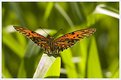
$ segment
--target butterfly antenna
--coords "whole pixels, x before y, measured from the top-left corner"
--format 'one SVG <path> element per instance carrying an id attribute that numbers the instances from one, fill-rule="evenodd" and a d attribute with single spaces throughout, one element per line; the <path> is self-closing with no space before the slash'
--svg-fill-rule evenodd
<path id="1" fill-rule="evenodd" d="M 49 35 L 44 29 L 40 26 L 41 29 L 48 35 Z"/>
<path id="2" fill-rule="evenodd" d="M 58 33 L 63 30 L 61 27 L 53 37 L 57 36 Z"/>

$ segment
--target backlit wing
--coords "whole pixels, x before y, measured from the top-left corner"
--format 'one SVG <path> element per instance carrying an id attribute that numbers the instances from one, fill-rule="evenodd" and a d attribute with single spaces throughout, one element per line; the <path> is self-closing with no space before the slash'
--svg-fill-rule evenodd
<path id="1" fill-rule="evenodd" d="M 49 47 L 50 46 L 46 43 L 50 40 L 49 39 L 35 32 L 28 29 L 22 27 L 14 26 L 15 29 L 26 36 L 30 39 L 35 43 L 41 47 L 42 49 L 47 50 Z"/>
<path id="2" fill-rule="evenodd" d="M 57 51 L 62 51 L 67 48 L 70 47 L 76 43 L 76 42 L 85 37 L 87 37 L 93 34 L 96 30 L 95 28 L 88 28 L 86 29 L 79 30 L 69 33 L 68 33 L 54 40 L 54 43 L 55 49 L 59 50 Z"/>

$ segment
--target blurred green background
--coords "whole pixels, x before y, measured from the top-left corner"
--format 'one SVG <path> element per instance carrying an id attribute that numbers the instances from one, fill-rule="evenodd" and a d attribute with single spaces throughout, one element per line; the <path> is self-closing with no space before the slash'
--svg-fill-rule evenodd
<path id="1" fill-rule="evenodd" d="M 58 31 L 61 29 L 64 29 L 58 34 L 61 35 L 77 30 L 89 27 L 95 27 L 97 31 L 96 31 L 94 35 L 89 37 L 82 40 L 81 40 L 72 47 L 62 52 L 61 55 L 62 60 L 61 63 L 61 67 L 60 76 L 57 77 L 64 78 L 119 78 L 119 3 L 117 2 L 15 2 L 2 2 L 2 77 L 5 78 L 20 78 L 22 77 L 26 78 L 27 77 L 32 78 L 43 52 L 40 48 L 31 41 L 25 37 L 21 34 L 16 32 L 15 31 L 11 25 L 15 25 L 22 26 L 34 31 L 40 29 L 45 29 L 45 30 L 48 34 L 53 35 Z M 42 35 L 47 36 L 43 32 Z"/>

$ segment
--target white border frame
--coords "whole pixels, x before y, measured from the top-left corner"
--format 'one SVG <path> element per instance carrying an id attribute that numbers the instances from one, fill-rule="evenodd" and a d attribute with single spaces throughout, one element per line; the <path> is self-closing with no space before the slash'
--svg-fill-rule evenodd
<path id="1" fill-rule="evenodd" d="M 119 2 L 119 13 L 121 13 L 121 9 L 120 0 L 1 0 L 0 3 L 0 19 L 1 17 L 0 22 L 0 33 L 1 31 L 0 38 L 0 42 L 1 40 L 0 47 L 0 80 L 3 80 L 1 79 L 6 80 L 41 80 L 38 78 L 33 78 L 35 79 L 31 78 L 1 78 L 2 76 L 2 2 L 55 2 L 53 1 L 58 2 Z M 121 71 L 121 66 L 120 64 L 121 60 L 121 53 L 120 52 L 121 52 L 120 48 L 121 42 L 120 44 L 121 40 L 121 35 L 120 37 L 121 33 L 120 30 L 121 32 L 121 27 L 120 29 L 121 25 L 121 20 L 119 19 L 119 78 L 73 78 L 70 80 L 74 80 L 77 79 L 75 80 L 79 79 L 80 80 L 80 79 L 87 80 L 121 80 L 121 73 L 120 75 Z M 50 78 L 53 79 L 62 80 L 60 79 L 66 80 L 69 79 L 69 80 L 71 79 L 69 78 L 59 78 L 61 79 L 58 78 Z M 45 77 L 45 80 L 49 80 L 51 79 L 46 79 Z M 121 14 L 120 17 L 121 19 Z"/>

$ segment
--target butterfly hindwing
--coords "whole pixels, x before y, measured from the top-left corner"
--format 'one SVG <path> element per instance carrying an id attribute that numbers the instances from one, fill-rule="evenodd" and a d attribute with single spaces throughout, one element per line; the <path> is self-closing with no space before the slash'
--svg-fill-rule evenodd
<path id="1" fill-rule="evenodd" d="M 76 42 L 85 37 L 87 37 L 93 34 L 96 30 L 95 28 L 87 28 L 89 29 L 84 29 L 75 31 L 70 33 L 68 33 L 54 40 L 54 45 L 59 47 L 56 47 L 60 50 L 58 51 L 61 51 L 69 47 L 70 47 L 76 43 Z"/>
<path id="2" fill-rule="evenodd" d="M 47 50 L 48 46 L 47 41 L 49 41 L 49 39 L 35 32 L 28 29 L 22 27 L 14 26 L 15 29 L 26 36 L 30 39 L 35 43 L 45 50 Z"/>

